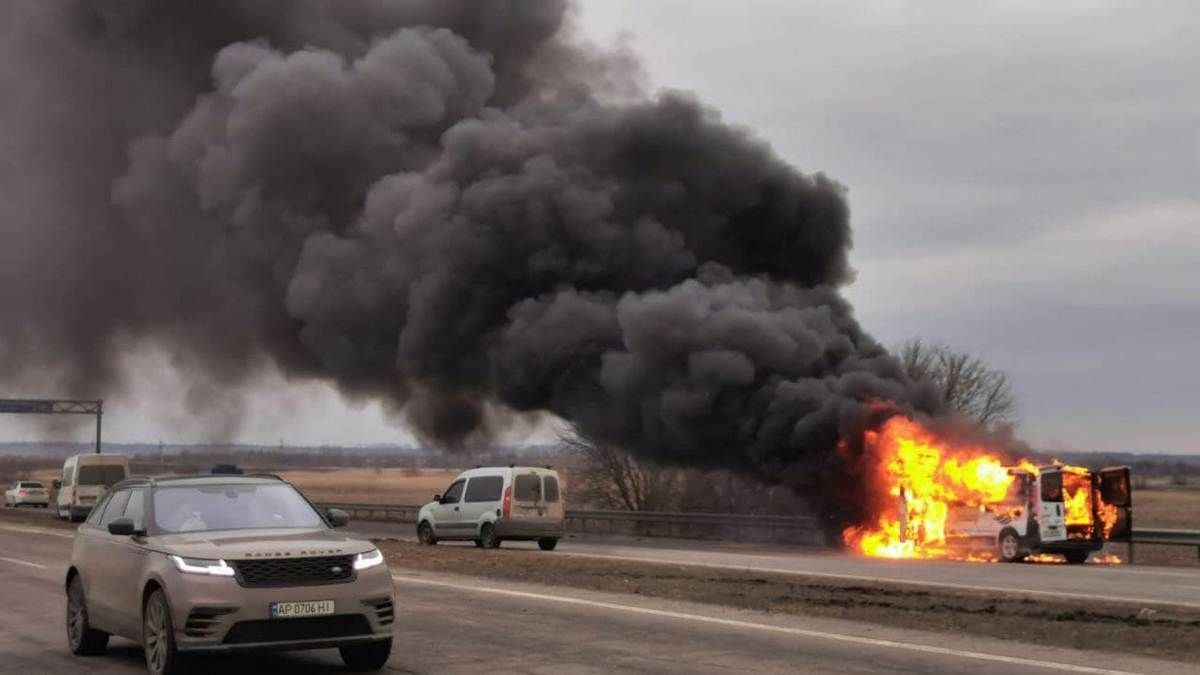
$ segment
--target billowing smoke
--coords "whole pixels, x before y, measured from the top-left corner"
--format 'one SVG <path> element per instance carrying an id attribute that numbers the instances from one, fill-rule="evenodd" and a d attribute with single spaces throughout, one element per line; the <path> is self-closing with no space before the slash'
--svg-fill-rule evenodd
<path id="1" fill-rule="evenodd" d="M 787 165 L 749 131 L 729 125 L 688 93 L 643 94 L 635 60 L 620 48 L 607 53 L 579 42 L 562 2 L 433 0 L 143 1 L 56 3 L 4 2 L 0 118 L 3 130 L 0 277 L 0 367 L 4 376 L 49 372 L 74 393 L 110 392 L 123 382 L 118 358 L 139 344 L 159 344 L 216 391 L 250 382 L 266 361 L 293 376 L 327 379 L 349 397 L 384 400 L 424 437 L 452 447 L 482 440 L 513 414 L 549 411 L 570 421 L 587 437 L 685 465 L 733 469 L 799 487 L 853 521 L 853 441 L 885 402 L 896 409 L 934 411 L 937 405 L 857 323 L 837 288 L 851 281 L 849 215 L 843 187 L 821 174 L 807 175 Z M 835 451 L 840 439 L 852 439 L 848 453 Z"/>

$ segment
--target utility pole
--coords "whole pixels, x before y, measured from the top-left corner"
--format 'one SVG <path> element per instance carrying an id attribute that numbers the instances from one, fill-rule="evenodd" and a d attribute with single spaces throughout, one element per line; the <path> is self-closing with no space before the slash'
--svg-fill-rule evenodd
<path id="1" fill-rule="evenodd" d="M 96 454 L 101 454 L 102 423 L 103 409 L 103 400 L 96 401 L 96 410 L 95 414 L 96 418 L 95 449 Z"/>

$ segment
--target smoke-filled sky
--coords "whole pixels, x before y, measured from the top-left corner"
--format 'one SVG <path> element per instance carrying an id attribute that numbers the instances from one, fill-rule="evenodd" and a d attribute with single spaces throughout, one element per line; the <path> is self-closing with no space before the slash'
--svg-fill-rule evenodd
<path id="1" fill-rule="evenodd" d="M 599 35 L 629 30 L 653 80 L 701 92 L 731 120 L 752 127 L 801 168 L 820 167 L 848 186 L 855 240 L 852 262 L 859 277 L 846 291 L 862 323 L 886 344 L 925 335 L 979 354 L 1011 375 L 1020 401 L 1021 435 L 1039 447 L 1113 451 L 1200 452 L 1195 419 L 1200 400 L 1200 91 L 1192 84 L 1200 80 L 1200 7 L 1190 2 L 994 2 L 856 3 L 758 2 L 693 10 L 694 2 L 602 2 L 589 9 L 589 23 Z"/>
<path id="2" fill-rule="evenodd" d="M 632 84 L 689 91 L 733 125 L 744 125 L 801 173 L 824 172 L 846 187 L 854 244 L 849 261 L 857 279 L 843 289 L 860 324 L 885 345 L 919 334 L 980 354 L 1012 375 L 1021 406 L 1021 434 L 1037 446 L 1100 450 L 1197 451 L 1192 432 L 1200 364 L 1193 351 L 1200 333 L 1199 234 L 1200 139 L 1197 125 L 1200 50 L 1192 43 L 1200 14 L 1187 3 L 1122 8 L 928 5 L 829 8 L 799 3 L 591 2 L 574 17 L 580 34 L 618 53 L 603 68 L 584 59 L 548 76 L 599 88 L 608 99 L 630 97 Z M 248 101 L 269 113 L 275 86 L 303 100 L 306 84 L 342 88 L 384 111 L 310 109 L 301 123 L 325 128 L 303 150 L 354 194 L 357 180 L 404 173 L 371 192 L 358 236 L 345 241 L 304 238 L 297 275 L 287 269 L 286 312 L 307 322 L 302 355 L 281 351 L 284 366 L 242 363 L 197 376 L 187 354 L 140 343 L 138 330 L 122 338 L 137 346 L 104 365 L 125 364 L 125 391 L 109 404 L 108 437 L 123 440 L 217 440 L 210 429 L 228 428 L 231 439 L 256 442 L 353 443 L 409 440 L 412 434 L 369 395 L 389 386 L 356 371 L 356 363 L 370 363 L 371 332 L 354 326 L 367 308 L 397 309 L 368 288 L 379 278 L 413 291 L 403 269 L 434 266 L 446 242 L 403 239 L 405 253 L 392 255 L 372 224 L 502 207 L 505 199 L 586 173 L 574 215 L 581 223 L 614 206 L 609 182 L 635 181 L 620 168 L 556 151 L 553 165 L 528 163 L 512 175 L 526 181 L 452 194 L 482 171 L 504 171 L 554 132 L 584 151 L 621 124 L 655 133 L 657 106 L 642 112 L 531 110 L 489 120 L 482 107 L 523 95 L 521 43 L 492 44 L 489 28 L 471 25 L 474 43 L 497 50 L 491 70 L 447 33 L 410 32 L 372 48 L 347 70 L 317 52 L 290 59 L 284 46 L 247 42 L 203 67 L 213 78 L 200 105 L 172 102 L 192 95 L 158 70 L 162 94 L 126 123 L 159 134 L 135 146 L 129 166 L 116 166 L 112 199 L 145 243 L 171 251 L 182 274 L 196 263 L 177 242 L 159 241 L 159 221 L 218 213 L 247 232 L 255 251 L 292 252 L 263 223 L 286 222 L 293 231 L 321 230 L 323 224 L 272 212 L 271 194 L 248 201 L 238 181 L 263 181 L 309 197 L 325 217 L 356 209 L 313 187 L 314 176 L 261 163 L 294 151 L 289 134 L 266 135 L 227 101 Z M 480 415 L 506 439 L 545 438 L 547 426 L 448 401 L 442 390 L 498 383 L 512 401 L 535 394 L 570 408 L 576 399 L 488 365 L 444 361 L 464 353 L 487 358 L 506 348 L 504 363 L 552 361 L 526 327 L 577 326 L 605 313 L 606 297 L 561 296 L 524 303 L 499 343 L 480 349 L 461 346 L 462 335 L 413 331 L 400 340 L 421 391 L 383 392 L 420 406 L 434 433 L 445 417 Z M 727 274 L 787 274 L 754 251 L 773 241 L 743 243 L 701 284 L 673 285 L 692 274 L 696 249 L 712 260 L 725 247 L 675 241 L 668 205 L 657 205 L 666 226 L 641 223 L 628 244 L 572 239 L 573 243 L 626 261 L 615 287 L 669 289 L 662 298 L 640 297 L 616 310 L 625 326 L 684 321 L 661 307 L 727 303 L 751 313 L 770 305 L 839 307 L 820 298 L 773 300 Z M 690 358 L 684 390 L 702 397 L 704 382 L 729 382 L 747 367 L 720 348 Z M 716 129 L 700 129 L 703 142 L 734 149 L 726 165 L 769 177 L 777 171 L 749 145 Z M 795 255 L 817 250 L 797 280 L 805 285 L 842 279 L 837 245 L 808 242 Z M 121 318 L 140 328 L 158 311 L 186 311 L 188 298 L 227 290 L 183 284 L 174 309 L 159 298 Z M 410 91 L 379 86 L 396 63 L 409 68 L 437 104 L 415 105 Z M 182 321 L 153 332 L 251 355 L 237 337 L 177 335 L 204 322 Z M 433 142 L 452 120 L 479 117 L 485 122 L 452 138 L 453 154 L 437 158 Z M 430 281 L 428 309 L 488 301 Z M 535 130 L 498 149 L 483 136 L 509 117 Z M 303 374 L 332 368 L 359 400 L 345 404 L 330 386 L 305 380 Z M 568 253 L 573 284 L 604 289 L 614 285 Z M 32 147 L 10 137 L 0 175 L 14 176 Z M 9 380 L 21 393 L 54 395 L 27 371 Z M 9 59 L 3 78 L 45 76 Z M 255 387 L 232 389 L 241 367 L 258 371 Z M 72 340 L 87 341 L 88 321 L 66 318 Z M 618 245 L 680 255 L 641 261 Z M 692 216 L 723 212 L 734 197 L 697 206 Z M 491 257 L 481 254 L 453 258 L 488 273 Z M 400 135 L 364 125 L 383 116 L 405 129 Z M 695 406 L 676 388 L 654 400 Z M 629 358 L 648 358 L 661 346 L 642 341 Z M 798 203 L 821 204 L 825 197 L 795 187 Z M 33 240 L 7 249 L 14 258 L 47 243 Z M 250 321 L 270 292 L 239 307 Z M 0 430 L 18 436 L 30 427 L 8 418 Z M 78 283 L 69 269 L 38 283 Z M 203 218 L 184 231 L 203 247 Z M 100 78 L 96 104 L 131 92 L 106 91 Z M 189 211 L 173 200 L 176 188 L 198 206 Z M 828 335 L 858 335 L 838 319 Z M 629 67 L 626 48 L 640 55 L 642 73 Z M 605 365 L 609 377 L 629 378 L 619 365 Z M 263 268 L 264 288 L 283 271 Z M 62 247 L 103 245 L 103 241 L 65 241 Z M 534 34 L 545 25 L 536 18 L 522 25 Z M 850 360 L 871 359 L 869 342 Z M 887 368 L 852 366 L 885 378 Z M 222 156 L 211 147 L 251 148 Z M 172 180 L 180 164 L 199 168 Z M 597 429 L 628 424 L 593 419 Z M 563 260 L 542 261 L 554 275 Z M 768 356 L 751 354 L 760 373 Z M 372 277 L 347 280 L 351 268 Z M 79 154 L 108 152 L 84 145 Z"/>

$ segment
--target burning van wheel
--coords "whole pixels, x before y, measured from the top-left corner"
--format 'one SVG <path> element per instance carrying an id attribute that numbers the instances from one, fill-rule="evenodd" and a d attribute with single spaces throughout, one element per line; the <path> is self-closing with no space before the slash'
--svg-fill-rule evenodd
<path id="1" fill-rule="evenodd" d="M 1000 560 L 1004 562 L 1017 562 L 1021 560 L 1025 557 L 1021 552 L 1019 538 L 1015 530 L 1009 529 L 1005 529 L 999 534 L 997 545 L 997 553 Z"/>
<path id="2" fill-rule="evenodd" d="M 1063 554 L 1069 564 L 1082 564 L 1086 562 L 1090 554 L 1090 551 L 1068 551 Z"/>

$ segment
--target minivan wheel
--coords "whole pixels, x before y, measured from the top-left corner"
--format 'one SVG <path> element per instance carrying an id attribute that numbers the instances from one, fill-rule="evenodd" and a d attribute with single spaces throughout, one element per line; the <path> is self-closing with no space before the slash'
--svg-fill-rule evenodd
<path id="1" fill-rule="evenodd" d="M 151 675 L 168 675 L 179 672 L 179 660 L 176 648 L 173 625 L 165 595 L 161 589 L 156 589 L 148 598 L 143 609 L 142 643 L 147 667 Z"/>
<path id="2" fill-rule="evenodd" d="M 479 545 L 485 549 L 494 549 L 500 546 L 500 540 L 496 535 L 494 527 L 491 523 L 485 523 L 480 530 Z"/>
<path id="3" fill-rule="evenodd" d="M 83 656 L 100 655 L 106 650 L 109 639 L 109 634 L 91 628 L 87 608 L 85 593 L 80 579 L 77 575 L 69 582 L 66 621 L 67 634 L 69 646 L 73 654 Z"/>
<path id="4" fill-rule="evenodd" d="M 381 641 L 360 645 L 339 647 L 342 660 L 348 668 L 354 671 L 374 671 L 382 669 L 388 661 L 392 648 L 392 638 Z"/>
<path id="5" fill-rule="evenodd" d="M 558 542 L 558 538 L 540 538 L 538 541 L 539 548 L 544 551 L 553 551 L 556 547 Z"/>
<path id="6" fill-rule="evenodd" d="M 432 527 L 428 522 L 423 521 L 419 525 L 417 531 L 419 542 L 424 545 L 433 545 L 437 543 L 437 539 L 434 535 Z"/>

